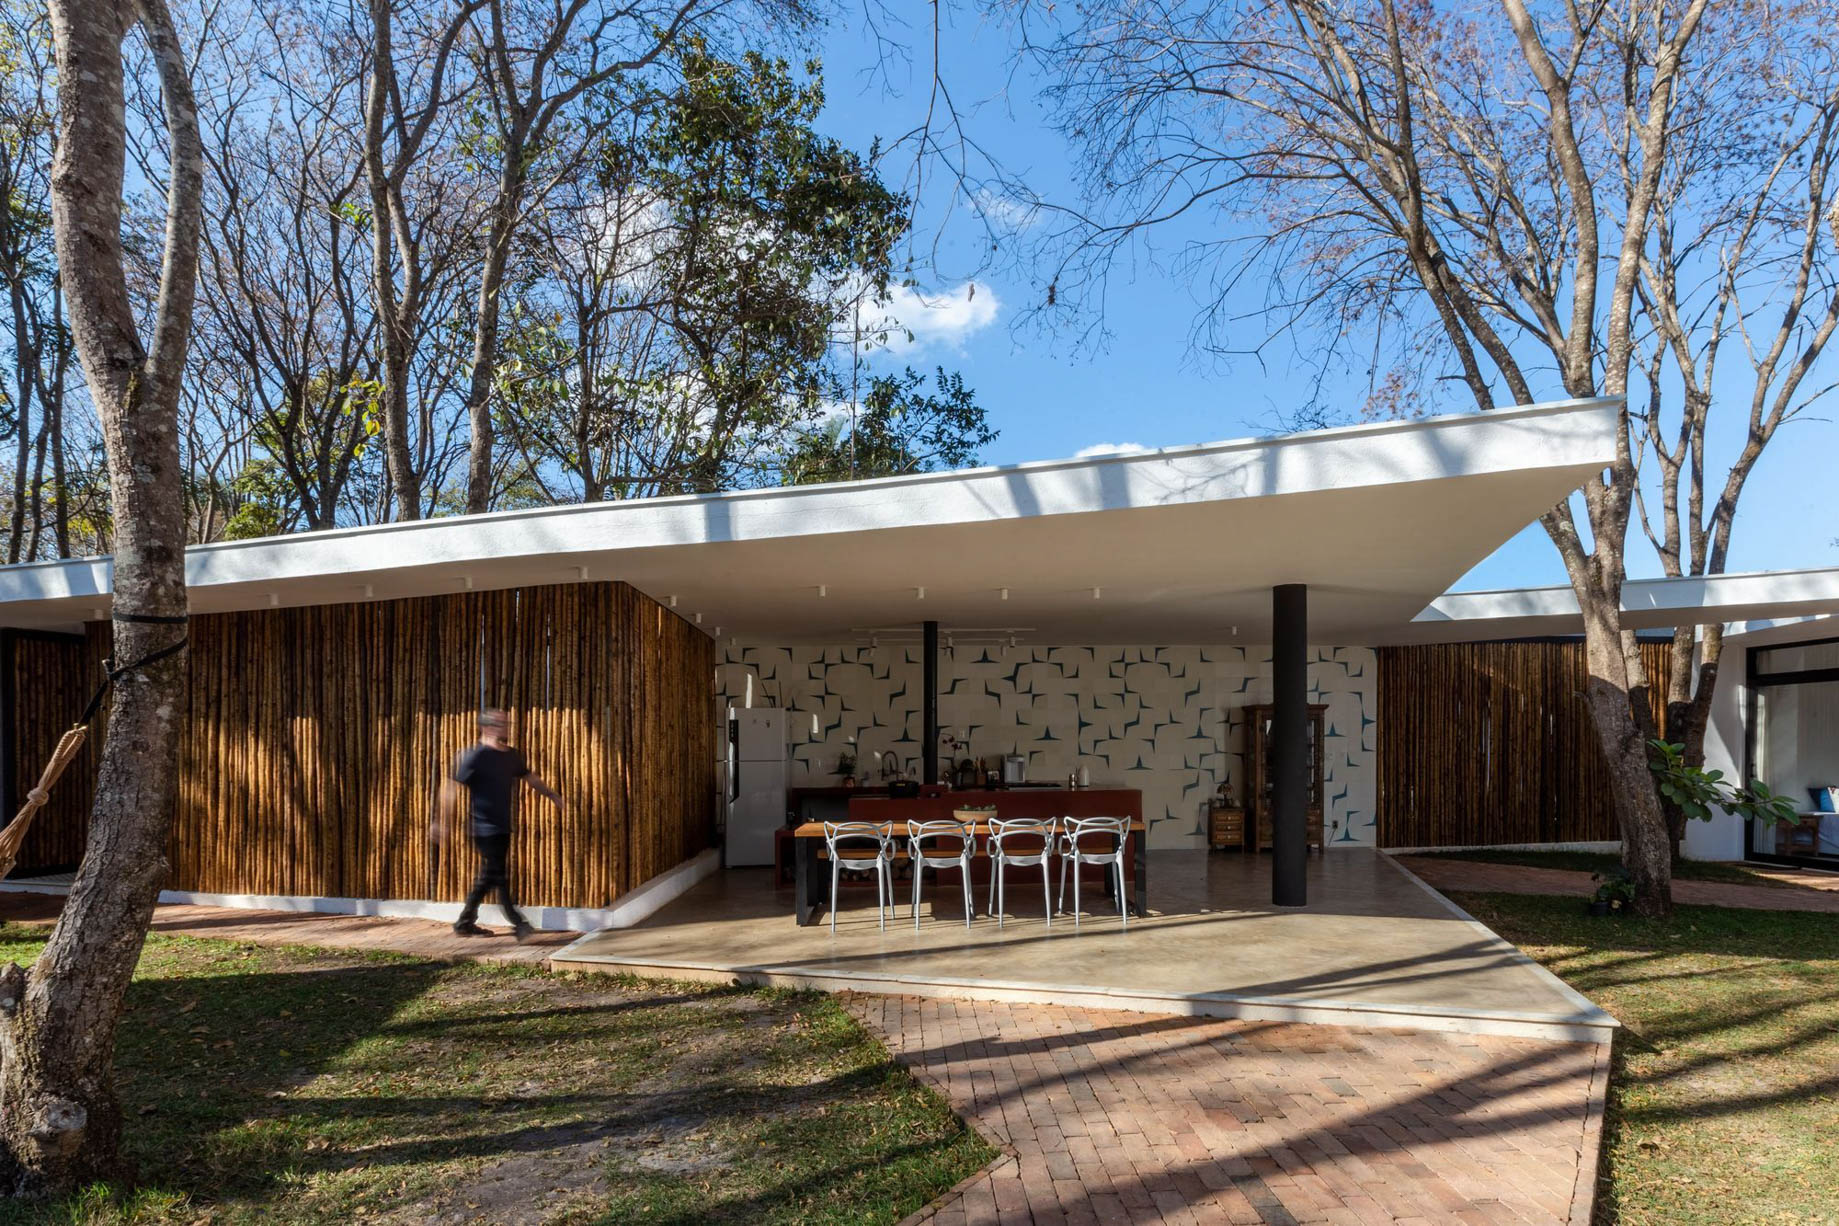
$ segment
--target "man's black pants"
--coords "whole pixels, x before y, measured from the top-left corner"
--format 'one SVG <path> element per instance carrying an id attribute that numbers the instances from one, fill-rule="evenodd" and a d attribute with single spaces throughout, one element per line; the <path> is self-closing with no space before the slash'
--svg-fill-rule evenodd
<path id="1" fill-rule="evenodd" d="M 507 860 L 511 839 L 509 835 L 474 836 L 473 842 L 481 858 L 479 871 L 468 895 L 458 923 L 462 925 L 476 922 L 479 908 L 489 892 L 495 890 L 508 920 L 516 927 L 525 927 L 525 920 L 515 907 L 507 867 Z"/>

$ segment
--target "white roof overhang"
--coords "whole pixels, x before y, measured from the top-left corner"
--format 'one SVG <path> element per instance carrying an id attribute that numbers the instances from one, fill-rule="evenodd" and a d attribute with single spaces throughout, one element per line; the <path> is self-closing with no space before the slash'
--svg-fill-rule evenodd
<path id="1" fill-rule="evenodd" d="M 1623 595 L 1623 625 L 1634 630 L 1660 630 L 1682 625 L 1720 624 L 1738 628 L 1751 624 L 1839 613 L 1839 567 L 1627 581 Z M 1413 620 L 1381 638 L 1388 643 L 1450 642 L 1574 635 L 1583 632 L 1577 597 L 1570 587 L 1539 587 L 1522 589 L 1449 593 L 1435 600 Z"/>
<path id="2" fill-rule="evenodd" d="M 623 580 L 720 633 L 765 642 L 846 642 L 873 629 L 936 620 L 949 629 L 1010 632 L 1031 643 L 1207 643 L 1268 640 L 1272 585 L 1310 584 L 1311 637 L 1325 643 L 1378 642 L 1407 624 L 1463 573 L 1614 458 L 1618 404 L 1606 398 L 1121 455 L 855 482 L 503 512 L 195 546 L 186 556 L 194 612 L 331 603 L 587 580 Z M 0 625 L 62 627 L 107 614 L 111 570 L 107 558 L 0 567 Z"/>

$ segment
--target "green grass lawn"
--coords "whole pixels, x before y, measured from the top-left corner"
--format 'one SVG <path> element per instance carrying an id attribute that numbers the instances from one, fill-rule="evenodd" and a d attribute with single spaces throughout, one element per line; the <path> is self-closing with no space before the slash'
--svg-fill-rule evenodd
<path id="1" fill-rule="evenodd" d="M 0 1208 L 0 1221 L 42 1223 L 340 1223 L 360 1221 L 520 1223 L 894 1223 L 990 1160 L 994 1151 L 907 1073 L 829 996 L 554 975 L 512 968 L 458 967 L 392 956 L 261 948 L 225 942 L 154 936 L 147 945 L 121 1033 L 117 1067 L 139 1187 L 129 1193 L 100 1190 L 57 1206 Z M 29 962 L 43 941 L 41 930 L 0 926 L 0 957 Z"/>
<path id="2" fill-rule="evenodd" d="M 1670 921 L 1586 917 L 1575 898 L 1491 894 L 1453 894 L 1459 904 L 1616 1016 L 1628 1029 L 1617 1041 L 1598 1221 L 1678 1226 L 1742 1223 L 1839 1223 L 1839 916 L 1682 906 Z"/>
<path id="3" fill-rule="evenodd" d="M 1482 849 L 1478 850 L 1412 853 L 1429 857 L 1607 874 L 1620 868 L 1620 858 L 1617 854 L 1571 850 L 1527 850 Z M 1789 889 L 1804 889 L 1808 887 L 1753 871 L 1748 867 L 1735 863 L 1682 860 L 1675 866 L 1676 879 L 1751 885 Z"/>

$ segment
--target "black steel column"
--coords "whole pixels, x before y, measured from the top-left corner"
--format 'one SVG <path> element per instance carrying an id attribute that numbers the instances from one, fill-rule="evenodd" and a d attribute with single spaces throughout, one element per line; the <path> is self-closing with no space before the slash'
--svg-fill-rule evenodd
<path id="1" fill-rule="evenodd" d="M 1306 665 L 1307 623 L 1307 586 L 1299 583 L 1273 587 L 1273 715 L 1269 738 L 1272 782 L 1273 905 L 1284 907 L 1304 907 L 1307 902 L 1306 877 L 1307 842 L 1306 811 L 1308 796 L 1308 722 Z"/>
<path id="2" fill-rule="evenodd" d="M 935 621 L 925 621 L 923 627 L 922 662 L 923 667 L 922 690 L 922 784 L 939 782 L 938 658 L 939 642 L 939 624 Z"/>

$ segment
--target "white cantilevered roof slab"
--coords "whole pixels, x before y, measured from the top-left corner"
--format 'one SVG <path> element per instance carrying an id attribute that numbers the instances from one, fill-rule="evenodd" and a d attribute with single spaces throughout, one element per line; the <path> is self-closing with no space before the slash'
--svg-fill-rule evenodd
<path id="1" fill-rule="evenodd" d="M 1839 613 L 1839 568 L 1811 569 L 1631 580 L 1623 586 L 1624 625 L 1635 630 L 1669 629 L 1681 625 L 1760 623 Z M 1570 587 L 1540 587 L 1523 589 L 1448 593 L 1436 600 L 1413 620 L 1382 640 L 1391 643 L 1420 643 L 1542 637 L 1581 634 L 1583 627 L 1576 596 Z"/>
<path id="2" fill-rule="evenodd" d="M 592 579 L 625 581 L 723 633 L 766 641 L 847 642 L 857 630 L 937 620 L 949 627 L 1015 629 L 1029 642 L 1194 643 L 1267 638 L 1271 585 L 1309 583 L 1316 641 L 1362 643 L 1408 622 L 1470 567 L 1613 458 L 1616 402 L 1593 400 L 1123 455 L 834 484 L 516 511 L 195 546 L 186 557 L 194 612 L 330 603 Z M 0 626 L 66 626 L 106 612 L 111 567 L 105 558 L 0 568 Z"/>

